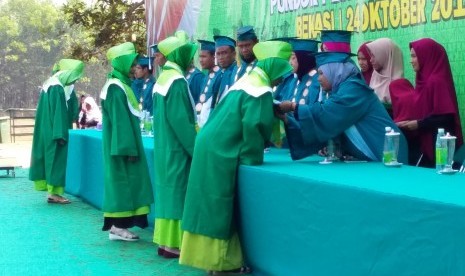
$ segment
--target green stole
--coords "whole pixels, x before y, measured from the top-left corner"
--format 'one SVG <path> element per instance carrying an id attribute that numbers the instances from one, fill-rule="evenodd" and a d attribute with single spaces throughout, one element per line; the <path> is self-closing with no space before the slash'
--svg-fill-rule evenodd
<path id="1" fill-rule="evenodd" d="M 116 78 L 109 78 L 105 84 L 101 91 L 100 98 L 105 101 L 107 95 L 108 89 L 110 85 L 114 84 L 118 86 L 123 90 L 127 97 L 128 105 L 130 112 L 135 116 L 139 118 L 140 118 L 141 114 L 141 112 L 139 108 L 139 104 L 133 91 L 130 86 L 127 85 L 120 80 Z"/>

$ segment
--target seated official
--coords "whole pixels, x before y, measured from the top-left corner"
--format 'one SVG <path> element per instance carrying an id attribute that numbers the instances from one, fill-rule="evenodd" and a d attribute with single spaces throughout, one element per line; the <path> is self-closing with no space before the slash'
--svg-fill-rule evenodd
<path id="1" fill-rule="evenodd" d="M 80 110 L 79 120 L 80 128 L 83 129 L 88 128 L 95 127 L 102 122 L 102 114 L 99 107 L 96 102 L 91 96 L 87 96 L 84 100 L 81 111 Z"/>
<path id="2" fill-rule="evenodd" d="M 372 89 L 361 79 L 360 72 L 348 53 L 330 52 L 316 54 L 316 58 L 319 76 L 318 80 L 322 89 L 330 94 L 329 98 L 324 101 L 306 105 L 301 105 L 287 101 L 280 104 L 277 110 L 282 114 L 293 111 L 295 116 L 279 116 L 285 121 L 286 134 L 288 141 L 292 159 L 297 160 L 318 152 L 331 138 L 340 138 L 342 154 L 361 160 L 374 161 L 382 161 L 385 131 L 387 125 L 399 133 L 399 130 L 388 114 Z M 405 137 L 401 134 L 398 158 L 399 162 L 407 162 L 407 146 Z"/>

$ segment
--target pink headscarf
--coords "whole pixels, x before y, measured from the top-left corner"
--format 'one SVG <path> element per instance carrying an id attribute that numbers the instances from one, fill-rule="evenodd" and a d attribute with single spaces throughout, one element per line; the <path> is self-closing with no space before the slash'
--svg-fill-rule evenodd
<path id="1" fill-rule="evenodd" d="M 429 38 L 424 38 L 410 43 L 410 48 L 413 48 L 416 54 L 419 65 L 419 70 L 416 74 L 416 86 L 412 93 L 412 87 L 408 80 L 402 79 L 392 82 L 390 86 L 390 91 L 392 102 L 394 121 L 398 122 L 406 120 L 420 120 L 433 115 L 450 114 L 454 114 L 454 124 L 457 147 L 462 145 L 463 141 L 457 102 L 455 89 L 447 54 L 442 45 Z M 420 143 L 421 150 L 430 160 L 434 160 L 434 132 L 424 131 L 410 131 L 406 133 L 410 138 L 415 137 Z"/>
<path id="2" fill-rule="evenodd" d="M 357 53 L 360 52 L 363 54 L 368 61 L 368 69 L 366 72 L 362 72 L 362 74 L 364 79 L 368 86 L 370 83 L 370 82 L 372 75 L 374 69 L 370 61 L 370 54 L 367 45 L 370 41 L 362 44 L 359 48 Z"/>
<path id="3" fill-rule="evenodd" d="M 416 119 L 422 119 L 432 115 L 450 114 L 454 113 L 455 136 L 457 136 L 457 144 L 459 147 L 462 143 L 462 134 L 459 114 L 455 88 L 451 71 L 450 65 L 447 54 L 443 46 L 432 39 L 428 38 L 424 38 L 410 43 L 410 48 L 414 48 L 419 64 L 419 70 L 416 74 L 416 82 L 414 102 Z M 429 140 L 421 144 L 426 144 L 431 145 L 433 141 Z M 431 156 L 433 156 L 432 147 L 428 146 Z M 430 135 L 426 138 L 433 139 Z"/>

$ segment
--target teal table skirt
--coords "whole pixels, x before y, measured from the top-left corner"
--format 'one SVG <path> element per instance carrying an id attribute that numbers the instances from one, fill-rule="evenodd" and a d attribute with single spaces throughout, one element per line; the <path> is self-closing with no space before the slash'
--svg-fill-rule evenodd
<path id="1" fill-rule="evenodd" d="M 367 275 L 452 275 L 465 275 L 465 174 L 439 175 L 434 170 L 405 166 L 398 168 L 388 168 L 379 163 L 336 163 L 324 165 L 318 163 L 322 158 L 312 157 L 299 161 L 291 161 L 287 150 L 273 149 L 265 155 L 265 164 L 261 166 L 240 166 L 238 174 L 239 223 L 244 253 L 248 263 L 254 270 L 254 275 L 319 275 L 323 276 L 344 275 L 362 276 Z M 76 130 L 70 132 L 69 152 L 66 191 L 82 198 L 100 209 L 103 198 L 103 170 L 101 133 L 93 130 Z M 150 172 L 153 176 L 153 138 L 143 137 Z M 153 224 L 153 211 L 149 221 Z"/>
<path id="2" fill-rule="evenodd" d="M 465 276 L 465 174 L 439 175 L 435 170 L 405 166 L 398 168 L 389 168 L 379 163 L 335 163 L 327 165 L 318 164 L 321 158 L 315 157 L 295 162 L 290 161 L 288 151 L 272 149 L 265 157 L 265 164 L 261 166 L 242 166 L 239 171 L 239 184 L 238 188 L 241 231 L 243 244 L 247 258 L 257 275 L 319 275 L 323 276 L 408 275 L 436 276 L 443 275 Z"/>
<path id="3" fill-rule="evenodd" d="M 70 130 L 69 135 L 69 142 L 66 181 L 65 191 L 70 194 L 77 196 L 97 208 L 101 210 L 103 202 L 104 187 L 103 154 L 102 134 L 101 131 L 90 129 L 84 130 Z M 147 137 L 143 136 L 143 144 L 151 178 L 153 183 L 153 161 L 154 157 L 153 148 L 153 137 Z M 152 227 L 154 222 L 154 206 L 152 203 L 151 212 L 148 217 L 149 223 Z M 103 222 L 103 213 L 102 215 L 102 224 Z"/>

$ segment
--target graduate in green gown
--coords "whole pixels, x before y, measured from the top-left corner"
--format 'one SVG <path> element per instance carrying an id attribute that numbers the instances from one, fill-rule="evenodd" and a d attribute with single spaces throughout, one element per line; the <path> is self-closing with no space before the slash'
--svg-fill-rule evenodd
<path id="1" fill-rule="evenodd" d="M 158 71 L 154 69 L 158 69 L 159 72 L 160 70 L 160 68 L 163 67 L 166 62 L 166 57 L 161 53 L 160 52 L 158 48 L 158 44 L 154 44 L 150 46 L 152 52 L 153 58 L 153 62 L 154 70 L 156 71 Z"/>
<path id="2" fill-rule="evenodd" d="M 70 121 L 69 124 L 70 124 L 69 128 L 73 130 L 73 124 L 78 120 L 79 116 L 79 107 L 78 98 L 76 93 L 74 89 L 74 85 L 68 85 L 70 86 L 65 86 L 65 95 L 69 95 L 69 99 L 67 101 L 68 117 Z M 78 124 L 77 127 L 79 127 Z"/>
<path id="3" fill-rule="evenodd" d="M 113 69 L 110 73 L 100 95 L 102 110 L 102 131 L 104 166 L 104 196 L 102 210 L 104 214 L 104 220 L 103 231 L 110 230 L 109 239 L 114 240 L 136 241 L 140 237 L 126 229 L 136 226 L 143 228 L 148 227 L 147 215 L 150 210 L 150 205 L 153 201 L 152 187 L 142 141 L 139 122 L 140 112 L 137 100 L 131 88 L 130 72 L 134 69 L 137 56 L 133 43 L 127 42 L 108 49 L 107 57 Z"/>
<path id="4" fill-rule="evenodd" d="M 68 117 L 70 121 L 70 125 L 69 128 L 72 129 L 73 127 L 73 123 L 77 121 L 79 117 L 79 112 L 80 112 L 78 99 L 74 88 L 74 84 L 72 84 L 64 86 L 65 94 L 65 98 L 67 103 Z M 60 70 L 59 63 L 56 63 L 53 68 L 53 74 L 57 73 Z M 61 67 L 65 67 L 68 65 L 63 64 L 63 61 Z M 69 66 L 73 66 L 71 62 Z M 76 126 L 79 127 L 79 125 Z"/>
<path id="5" fill-rule="evenodd" d="M 297 83 L 297 76 L 294 72 L 294 70 L 290 72 L 283 76 L 283 79 L 281 83 L 273 88 L 273 98 L 277 101 L 283 101 L 290 100 L 291 98 Z M 296 37 L 279 37 L 281 38 L 275 38 L 270 40 L 273 41 L 278 41 L 289 42 Z M 293 46 L 291 43 L 291 47 Z M 291 57 L 292 59 L 292 54 Z"/>
<path id="6" fill-rule="evenodd" d="M 73 116 L 75 111 L 69 110 L 77 106 L 73 104 L 68 107 L 68 100 L 71 104 L 71 95 L 73 90 L 68 87 L 82 77 L 84 67 L 84 63 L 78 60 L 70 59 L 62 59 L 54 67 L 54 74 L 42 86 L 36 113 L 35 124 L 32 147 L 31 158 L 31 164 L 29 174 L 29 179 L 34 181 L 35 190 L 48 190 L 47 202 L 52 203 L 56 203 L 65 204 L 71 202 L 62 196 L 64 192 L 68 145 L 68 131 L 72 124 Z"/>
<path id="7" fill-rule="evenodd" d="M 189 86 L 189 91 L 191 95 L 194 100 L 194 102 L 196 102 L 200 94 L 202 84 L 204 80 L 205 76 L 205 74 L 200 70 L 191 62 L 191 63 L 185 71 L 185 77 L 188 82 Z M 188 33 L 183 30 L 179 30 L 174 33 L 174 36 L 184 43 L 186 43 L 190 42 L 190 38 Z"/>
<path id="8" fill-rule="evenodd" d="M 200 131 L 197 137 L 191 171 L 187 188 L 182 225 L 184 232 L 180 259 L 179 263 L 215 272 L 240 273 L 249 272 L 250 268 L 244 267 L 241 246 L 237 232 L 235 206 L 234 208 L 237 169 L 240 164 L 251 165 L 262 165 L 265 142 L 270 138 L 274 117 L 273 108 L 272 87 L 281 80 L 283 75 L 291 71 L 288 61 L 292 51 L 289 43 L 278 41 L 269 41 L 256 44 L 253 50 L 258 59 L 256 67 L 247 75 L 234 84 L 216 108 L 205 125 Z"/>
<path id="9" fill-rule="evenodd" d="M 181 225 L 184 203 L 184 199 L 196 135 L 196 118 L 193 100 L 189 92 L 188 83 L 184 75 L 192 61 L 197 49 L 197 45 L 173 36 L 165 39 L 158 44 L 158 49 L 167 59 L 161 74 L 157 80 L 153 90 L 154 126 L 154 154 L 155 209 L 154 242 L 159 245 L 158 254 L 167 258 L 178 257 L 182 239 Z"/>
<path id="10" fill-rule="evenodd" d="M 396 133 L 400 131 L 377 98 L 373 90 L 364 83 L 359 70 L 348 53 L 334 52 L 316 53 L 316 58 L 319 76 L 318 80 L 323 90 L 331 94 L 325 101 L 305 105 L 293 103 L 288 101 L 280 103 L 280 109 L 285 113 L 293 111 L 293 116 L 287 116 L 285 126 L 292 159 L 300 159 L 315 153 L 324 146 L 327 141 L 336 137 L 341 139 L 342 155 L 352 159 L 382 162 L 385 131 L 385 127 L 390 126 Z M 407 146 L 405 138 L 401 133 L 400 138 L 398 160 L 402 162 L 407 162 Z"/>

